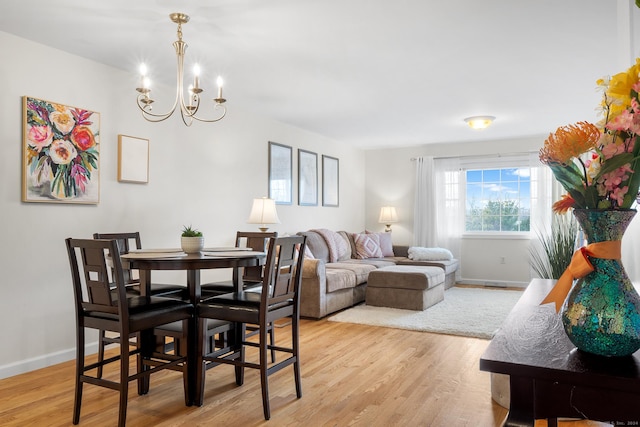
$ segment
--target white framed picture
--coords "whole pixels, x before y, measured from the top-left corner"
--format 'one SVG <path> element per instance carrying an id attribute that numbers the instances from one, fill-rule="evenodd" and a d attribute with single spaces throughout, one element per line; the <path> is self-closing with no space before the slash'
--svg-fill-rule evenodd
<path id="1" fill-rule="evenodd" d="M 149 179 L 149 140 L 125 135 L 118 135 L 118 176 L 117 178 L 119 182 L 144 183 L 148 183 Z"/>

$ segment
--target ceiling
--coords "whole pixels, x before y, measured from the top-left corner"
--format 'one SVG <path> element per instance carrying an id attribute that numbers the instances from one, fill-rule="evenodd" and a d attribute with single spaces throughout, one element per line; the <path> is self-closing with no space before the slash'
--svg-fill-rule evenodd
<path id="1" fill-rule="evenodd" d="M 152 80 L 174 85 L 176 25 L 167 18 L 170 12 L 184 12 L 192 18 L 183 28 L 183 38 L 188 44 L 185 74 L 190 75 L 190 67 L 197 61 L 202 69 L 201 85 L 213 95 L 215 76 L 223 75 L 229 115 L 235 108 L 263 115 L 364 149 L 513 138 L 547 134 L 558 126 L 581 120 L 595 120 L 599 94 L 595 92 L 595 79 L 622 71 L 630 64 L 634 32 L 619 27 L 619 22 L 640 21 L 632 0 L 554 0 L 525 1 L 521 0 L 321 0 L 111 0 L 98 2 L 82 0 L 5 0 L 0 7 L 0 30 L 137 74 L 139 62 L 147 62 Z M 483 131 L 471 130 L 462 119 L 475 115 L 496 115 L 493 126 Z M 136 94 L 132 86 L 131 103 Z"/>

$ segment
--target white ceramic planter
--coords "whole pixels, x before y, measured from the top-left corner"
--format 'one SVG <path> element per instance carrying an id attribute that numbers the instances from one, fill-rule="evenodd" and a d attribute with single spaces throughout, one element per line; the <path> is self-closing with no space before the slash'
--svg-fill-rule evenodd
<path id="1" fill-rule="evenodd" d="M 181 247 L 184 252 L 189 253 L 196 253 L 201 251 L 204 247 L 204 237 L 181 237 Z"/>

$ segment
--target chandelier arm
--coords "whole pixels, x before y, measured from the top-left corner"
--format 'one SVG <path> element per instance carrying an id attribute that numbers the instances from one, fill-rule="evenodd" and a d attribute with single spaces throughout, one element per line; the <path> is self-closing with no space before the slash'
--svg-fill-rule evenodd
<path id="1" fill-rule="evenodd" d="M 227 111 L 226 107 L 221 104 L 217 103 L 216 104 L 213 109 L 218 109 L 222 108 L 222 111 L 220 116 L 216 118 L 212 119 L 204 119 L 196 116 L 194 111 L 194 115 L 191 116 L 192 118 L 201 122 L 211 123 L 219 121 L 223 119 L 226 115 Z"/>

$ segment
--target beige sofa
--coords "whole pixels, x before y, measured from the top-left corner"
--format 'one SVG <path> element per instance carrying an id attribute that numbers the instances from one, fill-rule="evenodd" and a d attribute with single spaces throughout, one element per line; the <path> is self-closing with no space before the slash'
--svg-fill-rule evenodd
<path id="1" fill-rule="evenodd" d="M 309 230 L 298 234 L 307 236 L 307 245 L 312 258 L 305 258 L 301 292 L 301 316 L 319 319 L 339 310 L 355 305 L 365 300 L 367 280 L 370 272 L 378 268 L 397 265 L 413 265 L 436 266 L 442 268 L 445 274 L 445 289 L 455 285 L 455 274 L 459 265 L 458 260 L 438 261 L 415 261 L 407 258 L 408 246 L 393 246 L 393 257 L 387 249 L 387 256 L 364 258 L 357 258 L 357 250 L 352 233 L 342 231 L 337 232 L 348 244 L 348 248 L 337 260 L 335 252 L 327 242 L 326 236 L 316 230 Z M 382 236 L 388 240 L 388 236 Z"/>

